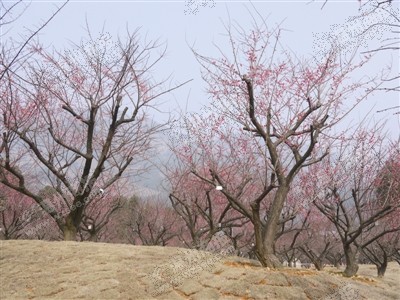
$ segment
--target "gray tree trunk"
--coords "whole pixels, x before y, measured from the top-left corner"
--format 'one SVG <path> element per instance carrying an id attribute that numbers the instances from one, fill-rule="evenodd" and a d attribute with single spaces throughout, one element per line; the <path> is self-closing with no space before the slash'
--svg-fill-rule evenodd
<path id="1" fill-rule="evenodd" d="M 67 216 L 65 222 L 63 229 L 64 242 L 65 241 L 76 241 L 77 229 L 77 227 L 75 226 L 71 216 Z"/>
<path id="2" fill-rule="evenodd" d="M 289 185 L 281 185 L 277 190 L 275 195 L 274 200 L 270 209 L 267 216 L 267 222 L 265 230 L 263 236 L 263 245 L 262 262 L 260 259 L 261 265 L 272 268 L 281 268 L 283 267 L 279 259 L 275 254 L 274 247 L 276 240 L 276 235 L 278 228 L 278 224 L 283 207 L 289 191 Z"/>
<path id="3" fill-rule="evenodd" d="M 345 245 L 344 249 L 346 262 L 346 268 L 344 271 L 344 275 L 347 277 L 351 277 L 357 274 L 359 268 L 358 263 L 358 249 L 349 245 Z"/>

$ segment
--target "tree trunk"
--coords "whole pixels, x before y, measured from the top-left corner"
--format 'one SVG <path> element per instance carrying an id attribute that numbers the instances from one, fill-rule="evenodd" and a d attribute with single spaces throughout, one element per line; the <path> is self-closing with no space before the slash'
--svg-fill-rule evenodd
<path id="1" fill-rule="evenodd" d="M 71 216 L 70 215 L 66 217 L 65 223 L 63 229 L 64 241 L 76 241 L 77 229 L 77 227 L 75 226 Z"/>
<path id="2" fill-rule="evenodd" d="M 384 277 L 384 275 L 386 271 L 387 266 L 387 262 L 379 266 L 377 266 L 378 276 L 380 278 Z"/>
<path id="3" fill-rule="evenodd" d="M 289 191 L 289 185 L 281 185 L 277 190 L 272 204 L 269 210 L 267 217 L 267 222 L 263 237 L 263 256 L 264 258 L 262 263 L 261 261 L 261 265 L 273 268 L 281 268 L 283 267 L 280 261 L 274 252 L 274 245 L 275 245 L 279 219 L 282 212 L 283 207 Z"/>
<path id="4" fill-rule="evenodd" d="M 388 258 L 385 251 L 384 250 L 383 256 L 383 260 L 382 264 L 377 265 L 378 277 L 380 277 L 380 278 L 384 277 L 384 275 L 386 271 L 388 263 Z"/>
<path id="5" fill-rule="evenodd" d="M 314 259 L 316 260 L 312 260 L 313 263 L 316 269 L 316 270 L 320 271 L 323 270 L 323 265 L 321 260 L 320 260 Z"/>
<path id="6" fill-rule="evenodd" d="M 358 268 L 359 268 L 357 258 L 358 260 L 358 249 L 354 248 L 353 248 L 349 245 L 345 245 L 344 248 L 346 263 L 346 267 L 344 271 L 344 276 L 349 277 L 351 277 L 357 274 Z"/>
<path id="7" fill-rule="evenodd" d="M 83 213 L 84 205 L 78 205 L 78 203 L 84 203 L 83 199 L 87 196 L 88 196 L 89 191 L 88 190 L 87 194 L 82 195 L 75 199 L 71 208 L 71 210 L 67 217 L 65 218 L 65 222 L 63 226 L 62 225 L 62 229 L 64 236 L 64 240 L 67 241 L 76 241 L 77 237 L 78 229 L 81 223 Z"/>
<path id="8" fill-rule="evenodd" d="M 252 210 L 252 214 L 253 216 L 252 221 L 254 228 L 255 240 L 255 244 L 252 250 L 253 250 L 255 255 L 260 262 L 264 267 L 268 265 L 266 264 L 265 259 L 265 255 L 263 244 L 263 224 L 261 223 L 260 216 L 260 210 L 259 212 L 260 207 L 259 203 L 253 203 L 251 206 Z"/>
<path id="9" fill-rule="evenodd" d="M 95 233 L 90 233 L 89 241 L 93 242 L 97 242 L 97 234 Z"/>

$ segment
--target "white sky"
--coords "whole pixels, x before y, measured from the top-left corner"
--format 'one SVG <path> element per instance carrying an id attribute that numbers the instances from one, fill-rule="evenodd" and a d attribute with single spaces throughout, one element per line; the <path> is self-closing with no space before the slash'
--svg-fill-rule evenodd
<path id="1" fill-rule="evenodd" d="M 71 1 L 40 34 L 40 41 L 47 46 L 51 45 L 60 50 L 64 47 L 68 48 L 70 41 L 77 43 L 85 36 L 86 17 L 93 34 L 100 32 L 104 24 L 105 30 L 114 36 L 124 34 L 127 27 L 132 31 L 141 26 L 142 35 L 147 34 L 149 39 L 160 39 L 168 43 L 168 54 L 162 64 L 158 65 L 156 77 L 164 78 L 173 73 L 174 82 L 183 82 L 191 78 L 195 79 L 184 87 L 163 99 L 165 103 L 161 108 L 166 111 L 176 109 L 178 103 L 183 108 L 187 100 L 189 110 L 198 111 L 202 104 L 207 103 L 207 96 L 204 92 L 204 85 L 200 77 L 200 68 L 188 46 L 194 44 L 198 52 L 210 55 L 216 54 L 213 41 L 224 48 L 225 42 L 220 35 L 225 33 L 223 22 L 228 22 L 228 12 L 231 20 L 239 22 L 244 28 L 251 28 L 251 17 L 247 9 L 254 11 L 248 1 L 215 1 L 214 7 L 210 7 L 213 1 L 208 1 L 205 7 L 199 5 L 197 14 L 185 14 L 183 10 L 188 9 L 188 1 L 128 1 Z M 318 41 L 314 35 L 330 31 L 330 26 L 337 24 L 345 24 L 347 17 L 357 15 L 359 4 L 358 0 L 336 1 L 330 0 L 321 11 L 321 7 L 324 1 L 252 1 L 260 14 L 267 17 L 271 27 L 283 21 L 282 27 L 288 30 L 283 35 L 283 42 L 299 55 L 306 55 L 313 52 L 313 45 Z M 381 92 L 377 94 L 350 116 L 353 124 L 363 119 L 368 111 L 372 110 L 371 119 L 387 119 L 387 129 L 393 137 L 399 137 L 400 115 L 393 115 L 394 110 L 379 114 L 373 112 L 400 104 L 398 94 Z M 61 1 L 33 1 L 9 34 L 15 36 L 22 33 L 21 26 L 31 29 L 35 28 L 55 10 L 55 5 L 61 5 Z M 394 73 L 399 73 L 399 56 L 393 51 L 377 54 L 376 61 L 367 68 L 373 73 L 377 72 L 391 61 L 395 67 Z M 379 45 L 379 41 L 369 38 L 370 48 Z M 350 32 L 357 29 L 346 25 L 344 28 Z M 16 1 L 2 1 L 11 3 Z M 225 48 L 229 52 L 228 44 Z M 193 1 L 198 3 L 205 1 Z"/>

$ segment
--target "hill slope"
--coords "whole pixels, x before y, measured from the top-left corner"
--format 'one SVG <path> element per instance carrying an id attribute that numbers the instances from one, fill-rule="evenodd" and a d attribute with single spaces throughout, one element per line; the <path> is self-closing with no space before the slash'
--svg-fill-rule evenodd
<path id="1" fill-rule="evenodd" d="M 318 272 L 313 270 L 299 269 L 270 270 L 259 267 L 257 262 L 239 258 L 230 257 L 224 258 L 204 252 L 165 247 L 146 247 L 116 244 L 15 240 L 11 241 L 0 241 L 0 299 L 158 299 L 326 299 L 400 299 L 400 267 L 395 263 L 390 264 L 385 279 L 375 278 L 375 267 L 369 265 L 361 266 L 359 277 L 349 279 L 333 273 L 338 270 Z"/>

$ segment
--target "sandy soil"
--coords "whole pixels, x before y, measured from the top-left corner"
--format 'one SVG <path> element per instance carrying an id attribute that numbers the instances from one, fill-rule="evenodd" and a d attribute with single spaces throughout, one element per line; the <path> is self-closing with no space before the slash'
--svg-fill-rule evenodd
<path id="1" fill-rule="evenodd" d="M 287 268 L 279 271 L 260 267 L 258 262 L 235 257 L 226 257 L 205 252 L 164 247 L 147 247 L 116 244 L 16 240 L 14 241 L 0 241 L 0 299 L 206 299 L 332 299 L 366 299 L 371 300 L 400 299 L 400 266 L 394 262 L 390 264 L 384 279 L 377 279 L 375 267 L 371 265 L 361 265 L 359 275 L 352 278 L 345 278 L 339 274 L 339 270 L 333 268 L 320 272 L 313 270 Z"/>

